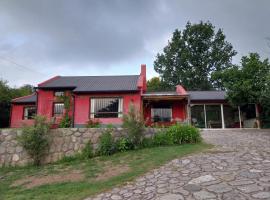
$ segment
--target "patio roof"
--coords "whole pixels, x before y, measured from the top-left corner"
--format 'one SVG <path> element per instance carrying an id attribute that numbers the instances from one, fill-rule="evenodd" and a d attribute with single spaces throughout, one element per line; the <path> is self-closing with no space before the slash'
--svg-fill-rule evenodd
<path id="1" fill-rule="evenodd" d="M 180 94 L 175 91 L 159 91 L 157 92 L 147 92 L 142 95 L 143 97 L 143 99 L 149 100 L 153 99 L 154 100 L 166 100 L 183 99 L 187 97 L 189 95 L 186 95 Z"/>

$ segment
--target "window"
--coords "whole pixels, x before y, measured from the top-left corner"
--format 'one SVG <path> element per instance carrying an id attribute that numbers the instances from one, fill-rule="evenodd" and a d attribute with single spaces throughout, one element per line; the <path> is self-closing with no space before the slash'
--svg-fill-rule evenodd
<path id="1" fill-rule="evenodd" d="M 34 106 L 30 106 L 32 107 L 24 107 L 24 114 L 23 118 L 24 120 L 33 119 L 35 117 L 36 113 L 36 107 Z"/>
<path id="2" fill-rule="evenodd" d="M 91 112 L 90 117 L 93 118 L 117 118 L 122 117 L 123 107 L 123 102 L 122 98 L 91 98 Z"/>
<path id="3" fill-rule="evenodd" d="M 54 94 L 54 96 L 59 97 L 65 96 L 64 95 L 64 91 L 55 91 Z"/>
<path id="4" fill-rule="evenodd" d="M 170 122 L 172 118 L 172 110 L 171 106 L 161 105 L 160 106 L 156 106 L 152 108 L 151 109 L 151 118 L 153 122 Z"/>
<path id="5" fill-rule="evenodd" d="M 53 115 L 56 116 L 61 116 L 63 114 L 64 108 L 64 103 L 54 103 Z"/>

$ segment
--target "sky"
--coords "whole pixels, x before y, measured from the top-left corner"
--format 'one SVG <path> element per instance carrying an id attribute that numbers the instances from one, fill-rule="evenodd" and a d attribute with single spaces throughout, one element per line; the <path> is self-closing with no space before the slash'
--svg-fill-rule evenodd
<path id="1" fill-rule="evenodd" d="M 270 42 L 266 39 L 270 37 L 270 28 L 269 24 L 270 14 L 270 0 L 154 0 L 0 0 L 0 79 L 7 80 L 10 86 L 17 87 L 27 84 L 35 85 L 56 75 L 74 76 L 139 74 L 141 64 L 147 64 L 147 79 L 157 75 L 152 67 L 157 54 L 163 50 L 175 29 L 183 30 L 187 22 L 196 23 L 203 21 L 210 21 L 217 29 L 221 28 L 226 36 L 226 40 L 231 43 L 238 54 L 232 59 L 235 64 L 239 63 L 241 57 L 251 52 L 257 52 L 264 58 L 270 57 Z"/>

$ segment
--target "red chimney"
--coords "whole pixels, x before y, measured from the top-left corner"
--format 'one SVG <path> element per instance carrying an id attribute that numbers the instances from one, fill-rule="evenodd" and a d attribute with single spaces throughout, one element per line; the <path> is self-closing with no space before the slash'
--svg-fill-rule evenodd
<path id="1" fill-rule="evenodd" d="M 141 64 L 141 70 L 140 77 L 138 83 L 138 87 L 141 88 L 142 92 L 146 91 L 147 87 L 146 80 L 146 66 L 145 64 Z"/>
<path id="2" fill-rule="evenodd" d="M 183 86 L 179 85 L 177 85 L 176 88 L 176 92 L 180 95 L 187 95 L 187 93 Z"/>

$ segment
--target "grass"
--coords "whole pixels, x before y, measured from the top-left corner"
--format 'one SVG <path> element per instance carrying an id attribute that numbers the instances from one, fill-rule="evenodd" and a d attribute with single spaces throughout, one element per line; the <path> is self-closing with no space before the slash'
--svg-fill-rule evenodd
<path id="1" fill-rule="evenodd" d="M 157 147 L 119 153 L 106 157 L 99 157 L 88 160 L 78 160 L 74 159 L 67 162 L 60 162 L 40 167 L 29 166 L 23 167 L 16 167 L 0 168 L 0 199 L 11 200 L 30 200 L 28 199 L 43 200 L 51 199 L 58 200 L 78 200 L 104 191 L 132 180 L 137 177 L 173 159 L 185 156 L 186 155 L 200 152 L 212 146 L 202 143 L 200 144 L 189 144 L 177 146 Z M 69 170 L 80 170 L 84 173 L 85 177 L 82 181 L 76 182 L 70 182 L 56 183 L 38 186 L 27 190 L 24 186 L 11 186 L 14 181 L 29 176 L 48 176 L 54 174 L 58 174 Z M 106 167 L 115 166 L 120 166 L 118 165 L 128 166 L 129 170 L 126 172 L 102 181 L 96 181 L 95 178 L 99 175 L 103 173 Z"/>

